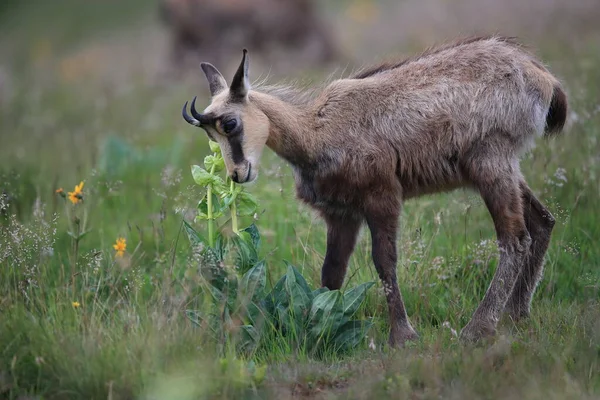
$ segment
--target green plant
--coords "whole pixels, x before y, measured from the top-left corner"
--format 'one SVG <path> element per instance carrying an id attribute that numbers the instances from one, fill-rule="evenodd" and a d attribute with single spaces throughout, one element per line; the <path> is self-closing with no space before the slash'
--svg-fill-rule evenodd
<path id="1" fill-rule="evenodd" d="M 208 243 L 211 247 L 215 246 L 217 238 L 214 227 L 216 221 L 219 217 L 223 216 L 226 210 L 230 211 L 232 232 L 248 241 L 252 240 L 252 233 L 245 231 L 240 231 L 238 224 L 238 216 L 247 216 L 255 213 L 257 206 L 257 201 L 253 196 L 243 190 L 242 185 L 236 185 L 233 181 L 227 178 L 229 185 L 217 174 L 224 169 L 224 161 L 221 154 L 220 148 L 216 142 L 209 141 L 209 145 L 214 154 L 205 157 L 204 162 L 205 168 L 195 165 L 191 168 L 194 181 L 199 185 L 206 188 L 206 194 L 198 203 L 198 214 L 195 221 L 207 221 L 208 227 Z"/>
<path id="2" fill-rule="evenodd" d="M 206 195 L 199 201 L 196 221 L 208 221 L 208 239 L 204 240 L 190 224 L 184 221 L 184 228 L 193 247 L 199 274 L 210 304 L 199 310 L 187 310 L 187 316 L 196 325 L 207 327 L 224 348 L 233 341 L 238 351 L 254 351 L 275 335 L 289 343 L 315 354 L 328 350 L 345 351 L 354 348 L 362 342 L 372 322 L 352 319 L 365 299 L 367 290 L 375 283 L 369 282 L 361 284 L 343 294 L 338 290 L 330 291 L 326 288 L 312 289 L 296 267 L 286 261 L 288 271 L 270 290 L 266 290 L 267 274 L 265 261 L 259 261 L 260 235 L 255 224 L 240 230 L 237 217 L 252 215 L 257 207 L 257 201 L 239 185 L 231 181 L 227 184 L 218 174 L 225 166 L 217 143 L 209 142 L 213 153 L 204 159 L 204 168 L 192 165 L 192 174 L 196 183 L 206 188 Z M 215 223 L 218 218 L 225 216 L 229 210 L 232 234 L 226 236 L 223 229 L 215 232 Z"/>
<path id="3" fill-rule="evenodd" d="M 280 332 L 298 344 L 303 345 L 312 353 L 320 353 L 326 350 L 341 351 L 347 351 L 359 345 L 372 325 L 371 321 L 352 320 L 365 298 L 367 290 L 375 283 L 369 282 L 361 284 L 343 293 L 338 290 L 331 291 L 326 288 L 311 289 L 305 279 L 294 266 L 287 262 L 287 273 L 281 278 L 266 297 L 262 304 L 272 324 Z"/>

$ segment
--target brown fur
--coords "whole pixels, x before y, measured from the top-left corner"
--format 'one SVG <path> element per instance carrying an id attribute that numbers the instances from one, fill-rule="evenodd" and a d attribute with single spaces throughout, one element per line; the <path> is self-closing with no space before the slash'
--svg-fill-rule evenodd
<path id="1" fill-rule="evenodd" d="M 475 36 L 460 39 L 443 45 L 433 46 L 427 49 L 420 54 L 399 61 L 385 62 L 370 67 L 357 73 L 352 77 L 355 79 L 363 79 L 377 74 L 382 72 L 391 70 L 402 66 L 413 61 L 419 60 L 431 55 L 436 54 L 449 49 L 453 49 L 479 41 L 489 39 L 489 36 Z M 497 37 L 497 39 L 517 46 L 521 46 L 516 40 L 516 38 L 508 37 Z"/>
<path id="2" fill-rule="evenodd" d="M 408 319 L 396 279 L 396 233 L 402 202 L 407 198 L 467 186 L 479 191 L 493 219 L 500 249 L 500 262 L 486 295 L 462 333 L 464 340 L 476 340 L 493 333 L 504 308 L 515 318 L 527 314 L 534 289 L 542 274 L 543 258 L 550 238 L 552 217 L 527 188 L 519 168 L 519 158 L 532 144 L 536 136 L 562 129 L 566 115 L 566 99 L 557 79 L 515 40 L 495 37 L 480 37 L 467 39 L 427 51 L 421 55 L 398 63 L 379 65 L 353 77 L 332 82 L 320 92 L 305 97 L 294 90 L 252 89 L 238 78 L 229 91 L 219 92 L 205 112 L 217 116 L 238 113 L 243 121 L 261 121 L 243 130 L 241 138 L 245 160 L 241 163 L 228 162 L 227 167 L 231 176 L 255 178 L 261 151 L 265 144 L 293 165 L 298 198 L 320 212 L 327 223 L 327 249 L 322 272 L 322 284 L 333 290 L 341 287 L 360 224 L 365 221 L 372 235 L 374 264 L 383 283 L 389 307 L 391 344 L 400 345 L 417 336 Z M 230 138 L 216 135 L 227 157 Z M 239 71 L 247 71 L 248 62 L 245 56 Z"/>

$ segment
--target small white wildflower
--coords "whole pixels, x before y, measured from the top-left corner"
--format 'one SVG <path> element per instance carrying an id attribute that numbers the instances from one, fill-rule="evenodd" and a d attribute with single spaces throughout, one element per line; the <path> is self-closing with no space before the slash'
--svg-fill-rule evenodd
<path id="1" fill-rule="evenodd" d="M 458 338 L 458 334 L 456 330 L 452 328 L 449 322 L 450 321 L 445 321 L 444 323 L 443 321 L 442 327 L 449 329 L 453 337 Z"/>
<path id="2" fill-rule="evenodd" d="M 373 351 L 377 350 L 376 349 L 376 346 L 374 342 L 374 340 L 371 336 L 369 339 L 369 343 L 368 347 Z"/>

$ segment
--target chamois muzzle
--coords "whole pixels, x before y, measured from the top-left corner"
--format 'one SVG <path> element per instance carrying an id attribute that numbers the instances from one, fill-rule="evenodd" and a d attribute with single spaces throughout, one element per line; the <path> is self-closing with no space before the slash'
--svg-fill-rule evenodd
<path id="1" fill-rule="evenodd" d="M 239 166 L 234 169 L 230 176 L 233 181 L 237 183 L 246 183 L 251 181 L 257 177 L 252 175 L 252 164 L 246 160 L 243 164 Z"/>
<path id="2" fill-rule="evenodd" d="M 196 97 L 194 97 L 190 106 L 190 110 L 193 116 L 190 116 L 187 112 L 187 108 L 188 102 L 185 103 L 182 109 L 182 115 L 186 122 L 197 127 L 201 127 L 201 126 L 210 124 L 212 122 L 212 118 L 208 116 L 201 114 L 196 110 L 195 105 Z"/>

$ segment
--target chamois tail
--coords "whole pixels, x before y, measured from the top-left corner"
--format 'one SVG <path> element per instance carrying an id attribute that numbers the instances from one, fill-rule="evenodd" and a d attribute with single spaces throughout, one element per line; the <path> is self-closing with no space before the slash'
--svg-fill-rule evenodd
<path id="1" fill-rule="evenodd" d="M 544 133 L 545 138 L 557 135 L 562 131 L 566 121 L 568 108 L 566 95 L 559 85 L 555 85 L 549 110 L 546 117 L 546 125 Z"/>

